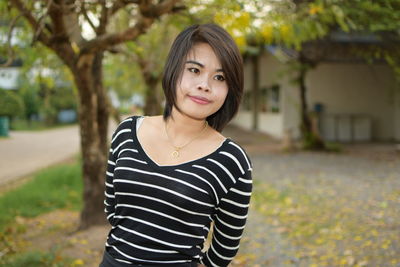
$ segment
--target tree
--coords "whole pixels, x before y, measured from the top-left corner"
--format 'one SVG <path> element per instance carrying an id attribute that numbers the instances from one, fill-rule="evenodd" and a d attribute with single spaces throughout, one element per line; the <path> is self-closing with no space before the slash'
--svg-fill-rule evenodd
<path id="1" fill-rule="evenodd" d="M 150 1 L 146 0 L 117 0 L 113 1 L 105 0 L 86 1 L 66 0 L 52 0 L 32 1 L 8 0 L 9 12 L 16 18 L 23 17 L 29 24 L 33 32 L 32 41 L 35 46 L 38 42 L 47 47 L 57 55 L 68 68 L 72 76 L 78 92 L 78 116 L 80 128 L 82 157 L 83 161 L 82 169 L 84 186 L 84 191 L 83 195 L 84 205 L 81 215 L 80 228 L 83 229 L 93 225 L 105 222 L 103 211 L 104 177 L 107 155 L 108 144 L 107 140 L 109 109 L 109 102 L 103 83 L 102 69 L 105 52 L 114 50 L 117 45 L 127 41 L 136 40 L 139 36 L 147 31 L 154 21 L 163 15 L 174 11 L 179 0 Z M 116 32 L 109 32 L 108 26 L 117 14 L 122 11 L 127 12 L 136 19 L 134 24 L 122 30 L 120 29 Z M 92 30 L 91 34 L 87 34 L 88 29 Z"/>

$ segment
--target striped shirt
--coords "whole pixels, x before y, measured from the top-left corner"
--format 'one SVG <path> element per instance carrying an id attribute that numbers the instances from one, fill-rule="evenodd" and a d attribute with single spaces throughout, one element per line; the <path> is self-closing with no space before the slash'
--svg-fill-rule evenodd
<path id="1" fill-rule="evenodd" d="M 198 159 L 175 165 L 159 165 L 146 154 L 137 138 L 136 132 L 139 125 L 137 122 L 144 117 L 131 116 L 120 123 L 112 136 L 106 173 L 105 192 L 105 213 L 112 227 L 107 237 L 106 246 L 107 252 L 118 261 L 128 263 L 170 265 L 189 262 L 196 260 L 207 266 L 227 266 L 237 253 L 247 217 L 252 187 L 252 164 L 244 149 L 227 137 L 214 152 Z M 203 251 L 203 244 L 209 232 L 212 220 L 214 224 L 211 246 L 207 251 Z"/>

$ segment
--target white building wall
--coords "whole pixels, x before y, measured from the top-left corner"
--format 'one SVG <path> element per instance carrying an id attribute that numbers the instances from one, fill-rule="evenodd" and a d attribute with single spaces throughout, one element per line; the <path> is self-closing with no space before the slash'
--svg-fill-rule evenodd
<path id="1" fill-rule="evenodd" d="M 377 140 L 388 141 L 395 140 L 400 141 L 400 88 L 396 88 L 395 78 L 389 66 L 385 65 L 377 65 L 333 63 L 324 63 L 308 73 L 306 78 L 308 109 L 313 110 L 315 103 L 323 103 L 325 114 L 343 115 L 337 123 L 340 129 L 335 129 L 326 125 L 332 117 L 325 119 L 326 137 L 339 137 L 343 140 L 354 138 L 360 140 Z M 276 84 L 280 84 L 281 94 L 280 113 L 259 113 L 259 130 L 281 139 L 286 131 L 290 130 L 293 138 L 299 138 L 301 118 L 300 107 L 300 94 L 298 86 L 290 83 L 288 68 L 285 64 L 277 60 L 273 55 L 266 53 L 260 61 L 260 87 L 266 87 Z M 251 129 L 252 112 L 241 110 L 232 122 L 246 129 Z M 252 67 L 250 63 L 245 63 L 245 90 L 251 90 Z M 353 138 L 346 131 L 346 126 L 354 123 Z M 351 123 L 348 118 L 350 114 L 359 116 Z"/>
<path id="2" fill-rule="evenodd" d="M 18 85 L 18 77 L 20 72 L 19 67 L 8 67 L 4 68 L 0 68 L 0 88 L 2 89 L 6 89 L 10 90 L 13 89 L 17 89 Z"/>
<path id="3" fill-rule="evenodd" d="M 280 106 L 280 113 L 264 112 L 259 113 L 258 121 L 259 131 L 267 133 L 276 138 L 281 138 L 283 134 L 283 112 L 284 114 L 283 99 L 284 95 L 283 92 L 286 88 L 281 87 Z M 282 64 L 274 57 L 269 53 L 262 56 L 259 63 L 260 73 L 260 88 L 265 87 L 269 87 L 275 84 L 281 84 L 283 79 L 279 77 L 279 74 L 282 69 Z M 233 123 L 243 128 L 251 130 L 252 128 L 252 112 L 241 109 L 233 120 Z M 252 86 L 252 75 L 253 71 L 251 62 L 245 62 L 244 74 L 245 76 L 245 91 L 251 90 Z"/>
<path id="4" fill-rule="evenodd" d="M 317 102 L 324 104 L 325 114 L 342 114 L 341 123 L 346 123 L 347 115 L 351 114 L 364 115 L 364 122 L 360 121 L 361 123 L 359 127 L 367 127 L 367 118 L 370 118 L 371 126 L 371 140 L 394 140 L 396 136 L 396 129 L 399 123 L 395 123 L 395 116 L 398 116 L 399 108 L 395 108 L 395 96 L 396 96 L 394 75 L 392 73 L 390 67 L 383 65 L 343 64 L 320 64 L 317 68 L 309 72 L 307 76 L 306 83 L 308 90 L 307 96 L 310 109 Z M 397 109 L 397 115 L 395 114 Z"/>

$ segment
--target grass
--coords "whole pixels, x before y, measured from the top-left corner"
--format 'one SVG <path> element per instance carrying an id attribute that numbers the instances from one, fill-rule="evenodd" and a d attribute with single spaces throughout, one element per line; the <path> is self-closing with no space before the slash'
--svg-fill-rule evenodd
<path id="1" fill-rule="evenodd" d="M 80 164 L 80 159 L 77 157 L 74 163 L 64 164 L 53 166 L 38 172 L 27 182 L 19 187 L 11 190 L 0 195 L 0 226 L 0 233 L 19 216 L 26 217 L 32 217 L 61 208 L 76 210 L 80 210 L 82 206 L 82 180 Z"/>
<path id="2" fill-rule="evenodd" d="M 1 262 L 0 263 L 0 267 L 28 267 L 26 266 L 33 267 L 57 267 L 70 266 L 74 266 L 71 259 L 66 259 L 62 257 L 58 254 L 56 250 L 48 252 L 30 251 L 25 253 L 17 254 Z"/>

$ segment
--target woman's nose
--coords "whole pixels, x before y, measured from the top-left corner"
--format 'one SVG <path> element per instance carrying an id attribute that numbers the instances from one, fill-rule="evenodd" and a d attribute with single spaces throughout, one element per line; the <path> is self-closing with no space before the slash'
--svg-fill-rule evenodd
<path id="1" fill-rule="evenodd" d="M 204 77 L 200 79 L 198 85 L 198 89 L 204 90 L 206 91 L 210 91 L 211 88 L 210 87 L 209 83 L 208 78 Z"/>

